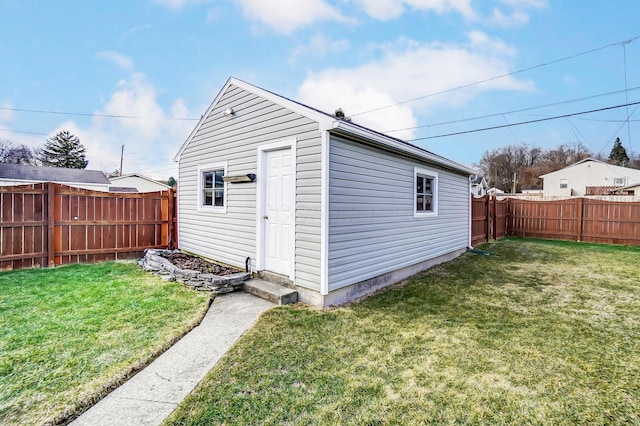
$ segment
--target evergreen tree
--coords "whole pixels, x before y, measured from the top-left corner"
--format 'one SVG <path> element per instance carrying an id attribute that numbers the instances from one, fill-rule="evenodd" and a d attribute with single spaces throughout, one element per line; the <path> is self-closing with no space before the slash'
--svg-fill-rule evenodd
<path id="1" fill-rule="evenodd" d="M 168 180 L 167 184 L 171 187 L 175 187 L 177 183 L 176 179 L 172 176 L 168 179 Z"/>
<path id="2" fill-rule="evenodd" d="M 613 147 L 610 153 L 609 158 L 614 164 L 625 167 L 629 166 L 629 158 L 626 151 L 624 147 L 621 143 L 619 136 L 614 143 Z"/>
<path id="3" fill-rule="evenodd" d="M 61 131 L 51 138 L 47 138 L 45 145 L 38 153 L 38 159 L 44 166 L 53 167 L 83 169 L 87 167 L 88 163 L 86 159 L 85 148 L 80 142 L 79 138 L 68 131 Z"/>

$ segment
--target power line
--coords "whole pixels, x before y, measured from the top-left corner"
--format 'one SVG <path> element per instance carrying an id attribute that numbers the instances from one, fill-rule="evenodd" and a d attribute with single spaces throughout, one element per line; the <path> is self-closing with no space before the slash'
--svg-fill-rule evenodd
<path id="1" fill-rule="evenodd" d="M 587 114 L 626 107 L 634 105 L 639 105 L 640 101 L 630 103 L 585 111 L 549 117 L 521 122 L 475 129 L 444 134 L 406 140 L 406 142 L 411 142 L 459 135 L 499 129 L 504 128 L 547 121 Z"/>
<path id="2" fill-rule="evenodd" d="M 607 96 L 633 91 L 639 90 L 640 86 L 635 87 L 627 90 L 621 90 L 594 95 L 542 105 L 513 110 L 505 112 L 495 113 L 479 116 L 443 122 L 404 128 L 385 131 L 382 133 L 391 133 L 429 127 L 433 127 L 445 125 L 454 124 L 488 118 L 503 116 L 527 111 L 572 103 Z"/>
<path id="3" fill-rule="evenodd" d="M 606 49 L 613 46 L 629 44 L 640 38 L 639 35 L 623 41 L 620 41 L 579 53 L 533 66 L 497 76 L 452 88 L 426 95 L 413 98 L 403 101 L 375 108 L 350 115 L 353 117 L 369 113 L 420 100 L 452 92 L 458 90 L 471 87 L 489 82 L 529 71 L 561 62 L 598 51 Z"/>
<path id="4" fill-rule="evenodd" d="M 60 115 L 79 116 L 90 117 L 113 118 L 129 119 L 152 120 L 182 121 L 197 121 L 201 119 L 197 118 L 188 118 L 166 117 L 148 117 L 124 115 L 91 113 L 82 113 L 58 111 L 46 110 L 41 110 L 6 107 L 0 107 L 0 110 L 4 110 L 18 112 L 23 112 L 45 114 Z"/>

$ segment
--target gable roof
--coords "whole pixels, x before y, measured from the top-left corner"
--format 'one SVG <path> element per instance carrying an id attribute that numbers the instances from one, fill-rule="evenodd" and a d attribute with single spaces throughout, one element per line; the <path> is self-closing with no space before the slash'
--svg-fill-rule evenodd
<path id="1" fill-rule="evenodd" d="M 470 168 L 421 148 L 402 140 L 346 120 L 337 118 L 333 115 L 250 84 L 236 78 L 230 77 L 199 121 L 174 157 L 174 161 L 179 161 L 180 156 L 199 130 L 229 87 L 234 86 L 255 94 L 319 123 L 320 130 L 367 140 L 378 144 L 388 149 L 407 155 L 415 157 L 444 166 L 450 169 L 470 175 L 474 173 Z"/>
<path id="2" fill-rule="evenodd" d="M 542 178 L 560 172 L 564 171 L 573 167 L 575 167 L 585 163 L 590 162 L 601 164 L 617 170 L 620 172 L 625 169 L 630 170 L 635 170 L 630 168 L 614 165 L 606 162 L 590 157 L 588 157 L 565 167 L 539 176 Z"/>
<path id="3" fill-rule="evenodd" d="M 111 183 L 116 183 L 120 180 L 127 178 L 131 178 L 132 177 L 141 179 L 149 182 L 155 184 L 160 185 L 167 188 L 168 189 L 171 187 L 161 182 L 137 173 L 132 173 L 130 174 L 126 174 L 124 175 L 111 178 Z"/>
<path id="4" fill-rule="evenodd" d="M 110 185 L 110 182 L 102 171 L 51 167 L 10 164 L 2 163 L 0 166 L 0 179 L 6 179 L 50 182 L 71 183 L 100 184 Z"/>
<path id="5" fill-rule="evenodd" d="M 471 179 L 470 183 L 473 184 L 483 184 L 486 186 L 488 186 L 484 176 L 480 175 L 476 175 Z"/>

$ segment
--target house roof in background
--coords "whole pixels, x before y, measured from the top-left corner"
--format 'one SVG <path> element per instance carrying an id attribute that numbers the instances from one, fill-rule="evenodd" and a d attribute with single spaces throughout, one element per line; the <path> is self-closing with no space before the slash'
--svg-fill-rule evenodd
<path id="1" fill-rule="evenodd" d="M 111 178 L 111 183 L 116 183 L 120 180 L 127 178 L 136 177 L 147 181 L 156 184 L 161 185 L 167 188 L 168 189 L 171 187 L 160 181 L 152 179 L 141 174 L 135 173 L 130 173 L 132 174 L 127 174 L 120 176 Z"/>
<path id="2" fill-rule="evenodd" d="M 122 187 L 110 186 L 109 188 L 109 192 L 126 193 L 138 193 L 138 192 L 137 188 L 129 187 Z"/>
<path id="3" fill-rule="evenodd" d="M 475 176 L 471 181 L 472 184 L 480 184 L 483 182 L 484 178 L 484 176 L 479 175 L 475 175 Z M 485 182 L 486 184 L 486 181 Z"/>
<path id="4" fill-rule="evenodd" d="M 22 180 L 31 181 L 71 183 L 101 184 L 108 185 L 111 183 L 102 171 L 79 169 L 75 169 L 52 167 L 33 166 L 1 163 L 0 166 L 0 179 Z"/>
<path id="5" fill-rule="evenodd" d="M 602 164 L 608 167 L 609 169 L 614 170 L 622 176 L 628 176 L 624 173 L 630 173 L 634 175 L 638 173 L 638 169 L 633 169 L 630 167 L 617 166 L 613 164 L 608 163 L 605 161 L 598 160 L 590 157 L 576 162 L 560 169 L 539 176 L 544 179 L 547 176 L 564 171 L 588 162 Z"/>

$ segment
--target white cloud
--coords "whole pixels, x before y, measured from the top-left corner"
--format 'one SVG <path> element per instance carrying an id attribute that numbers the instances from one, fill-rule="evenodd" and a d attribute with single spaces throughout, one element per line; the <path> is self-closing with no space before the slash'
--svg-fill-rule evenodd
<path id="1" fill-rule="evenodd" d="M 241 6 L 245 17 L 252 21 L 260 23 L 279 33 L 288 34 L 301 27 L 307 26 L 320 21 L 350 22 L 350 20 L 337 9 L 330 5 L 325 0 L 278 0 L 277 5 L 272 2 L 263 0 L 236 0 Z"/>
<path id="2" fill-rule="evenodd" d="M 120 68 L 126 71 L 132 71 L 134 68 L 134 64 L 132 58 L 114 51 L 101 51 L 96 53 L 96 57 L 100 59 L 105 60 L 112 63 L 116 65 Z"/>
<path id="3" fill-rule="evenodd" d="M 211 0 L 155 0 L 157 3 L 172 9 L 180 9 L 190 4 L 207 3 L 211 2 Z"/>
<path id="4" fill-rule="evenodd" d="M 157 98 L 157 90 L 144 74 L 134 73 L 128 78 L 118 82 L 116 89 L 102 109 L 96 112 L 90 127 L 86 129 L 78 128 L 79 133 L 87 134 L 86 142 L 81 139 L 87 150 L 91 168 L 108 171 L 119 169 L 120 151 L 121 145 L 125 145 L 124 166 L 125 173 L 139 172 L 155 177 L 167 177 L 175 173 L 176 166 L 171 160 L 194 126 L 194 121 L 184 119 L 188 117 L 189 111 L 183 99 L 179 98 L 172 101 L 166 113 Z M 99 117 L 99 115 L 112 115 L 118 118 Z"/>
<path id="5" fill-rule="evenodd" d="M 504 12 L 501 8 L 497 7 L 493 8 L 492 13 L 488 20 L 490 24 L 506 28 L 513 27 L 517 27 L 529 23 L 529 15 L 527 12 L 532 9 L 543 9 L 548 7 L 548 4 L 546 0 L 498 0 L 498 2 L 507 7 L 511 8 L 511 12 Z"/>
<path id="6" fill-rule="evenodd" d="M 160 128 L 165 115 L 162 109 L 158 104 L 156 100 L 156 90 L 147 80 L 143 73 L 134 73 L 129 80 L 122 80 L 117 83 L 118 90 L 113 94 L 108 102 L 102 110 L 97 113 L 107 115 L 139 117 L 144 117 L 144 119 L 118 118 L 116 119 L 122 127 L 131 131 L 137 136 L 145 138 L 151 138 L 158 135 L 161 130 Z"/>
<path id="7" fill-rule="evenodd" d="M 471 5 L 471 0 L 353 0 L 370 16 L 376 19 L 384 21 L 398 18 L 405 13 L 406 9 L 421 11 L 432 11 L 441 14 L 452 12 L 458 12 L 467 19 L 471 19 L 475 17 L 474 11 Z"/>
<path id="8" fill-rule="evenodd" d="M 511 7 L 516 8 L 535 8 L 540 9 L 548 7 L 548 0 L 498 0 L 502 3 Z"/>
<path id="9" fill-rule="evenodd" d="M 300 57 L 323 57 L 330 53 L 339 53 L 348 50 L 350 46 L 348 39 L 333 40 L 321 34 L 316 34 L 311 38 L 307 44 L 297 46 L 291 53 L 290 58 L 290 62 L 295 62 Z"/>
<path id="10" fill-rule="evenodd" d="M 449 108 L 464 105 L 480 93 L 493 90 L 512 90 L 517 91 L 532 90 L 533 82 L 519 80 L 509 76 L 476 85 L 470 84 L 510 73 L 509 59 L 516 52 L 499 40 L 493 39 L 479 32 L 469 34 L 469 43 L 462 45 L 452 45 L 435 43 L 425 44 L 405 39 L 393 45 L 381 46 L 383 54 L 381 58 L 355 68 L 331 68 L 308 76 L 299 89 L 298 98 L 303 102 L 329 112 L 341 107 L 347 116 L 414 98 L 442 92 L 447 93 L 426 97 L 419 101 L 398 105 L 371 113 L 355 116 L 353 121 L 380 131 L 396 130 L 414 126 L 416 122 L 415 113 L 426 113 L 435 108 Z M 413 131 L 409 130 L 391 134 L 408 140 L 413 137 Z M 451 90 L 466 85 L 471 85 L 465 89 Z"/>
<path id="11" fill-rule="evenodd" d="M 133 26 L 122 34 L 122 37 L 126 38 L 131 36 L 135 34 L 136 33 L 141 32 L 150 28 L 151 28 L 151 24 L 143 24 L 141 25 Z"/>
<path id="12" fill-rule="evenodd" d="M 373 106 L 394 104 L 394 100 L 389 94 L 371 85 L 359 85 L 345 75 L 337 79 L 333 79 L 326 72 L 307 78 L 298 91 L 298 99 L 331 114 L 340 107 L 348 118 L 351 113 L 367 110 Z M 376 130 L 388 130 L 390 125 L 393 129 L 414 127 L 418 124 L 411 108 L 404 106 L 394 106 L 394 107 L 371 113 L 358 118 L 353 121 Z M 413 134 L 411 130 L 400 132 L 394 132 L 392 136 L 402 138 L 411 138 Z"/>
<path id="13" fill-rule="evenodd" d="M 529 22 L 529 16 L 525 13 L 517 10 L 513 11 L 510 15 L 507 15 L 498 8 L 494 8 L 490 20 L 490 22 L 494 25 L 507 28 L 510 27 L 516 27 L 520 26 Z"/>

